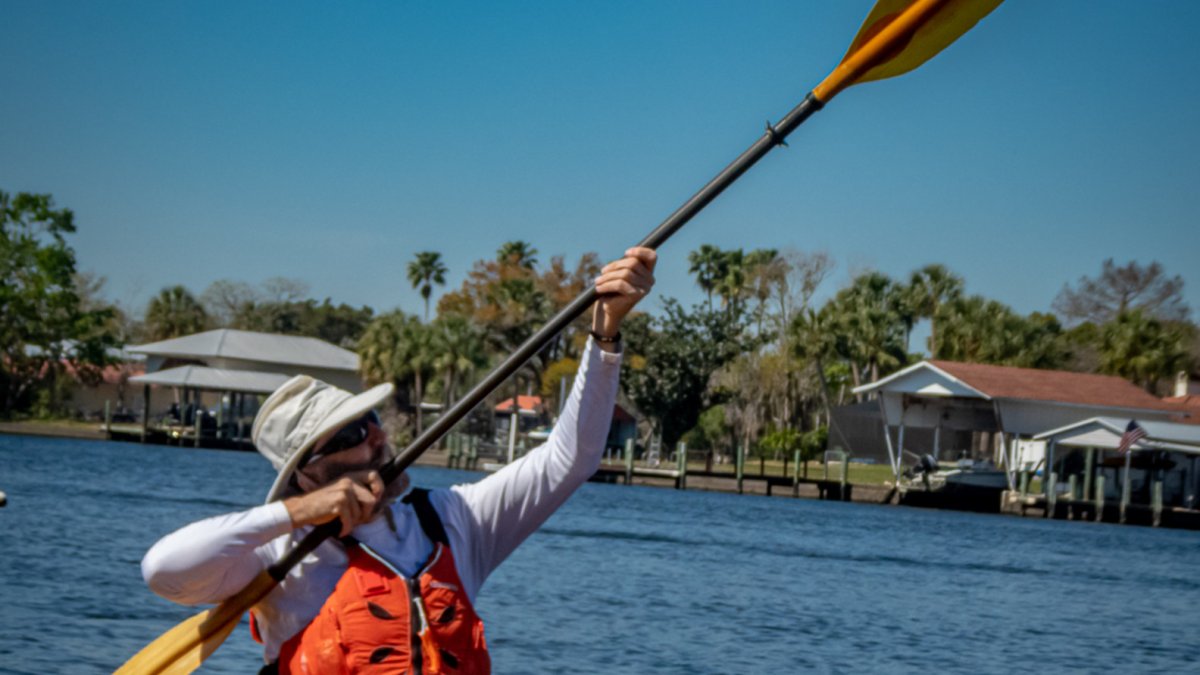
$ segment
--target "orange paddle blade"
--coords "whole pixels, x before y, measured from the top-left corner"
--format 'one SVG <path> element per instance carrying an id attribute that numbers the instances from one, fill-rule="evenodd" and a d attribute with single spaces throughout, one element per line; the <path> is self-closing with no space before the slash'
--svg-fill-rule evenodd
<path id="1" fill-rule="evenodd" d="M 115 675 L 183 675 L 192 672 L 219 647 L 238 624 L 243 614 L 269 593 L 278 583 L 264 570 L 245 589 L 216 607 L 204 611 L 179 624 L 145 647 L 115 671 Z"/>
<path id="2" fill-rule="evenodd" d="M 1002 0 L 879 0 L 867 17 L 839 66 L 812 92 L 824 104 L 842 90 L 854 84 L 894 77 L 915 69 L 943 50 L 1001 4 Z"/>

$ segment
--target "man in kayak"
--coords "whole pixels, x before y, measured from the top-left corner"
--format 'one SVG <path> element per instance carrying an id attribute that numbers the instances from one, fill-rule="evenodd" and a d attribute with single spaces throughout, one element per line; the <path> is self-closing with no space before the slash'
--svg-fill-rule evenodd
<path id="1" fill-rule="evenodd" d="M 487 673 L 490 667 L 481 621 L 473 609 L 474 598 L 489 574 L 533 532 L 598 468 L 614 408 L 621 356 L 620 325 L 625 316 L 653 287 L 654 251 L 636 247 L 603 269 L 595 284 L 601 298 L 594 307 L 592 329 L 570 397 L 546 444 L 477 483 L 430 491 L 409 488 L 406 474 L 387 487 L 376 473 L 392 452 L 374 411 L 393 391 L 389 383 L 355 395 L 302 375 L 289 380 L 267 399 L 255 420 L 252 435 L 256 447 L 279 471 L 263 506 L 198 521 L 162 538 L 148 551 L 142 562 L 143 577 L 155 593 L 182 604 L 218 603 L 237 593 L 317 525 L 340 518 L 343 538 L 327 540 L 307 557 L 251 612 L 251 633 L 263 644 L 266 673 Z"/>

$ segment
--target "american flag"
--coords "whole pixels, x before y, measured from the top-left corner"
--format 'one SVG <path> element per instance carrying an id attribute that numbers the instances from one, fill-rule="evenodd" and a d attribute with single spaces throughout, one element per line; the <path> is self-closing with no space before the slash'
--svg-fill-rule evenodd
<path id="1" fill-rule="evenodd" d="M 1131 420 L 1121 438 L 1117 448 L 1117 454 L 1123 454 L 1129 451 L 1134 443 L 1140 439 L 1146 437 L 1147 433 L 1135 420 Z"/>

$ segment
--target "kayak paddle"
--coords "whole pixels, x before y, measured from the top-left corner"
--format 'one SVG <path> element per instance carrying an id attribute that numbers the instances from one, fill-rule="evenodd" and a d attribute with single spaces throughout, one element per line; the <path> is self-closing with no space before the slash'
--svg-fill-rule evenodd
<path id="1" fill-rule="evenodd" d="M 764 134 L 637 245 L 656 249 L 778 144 L 783 145 L 787 135 L 844 89 L 859 83 L 895 77 L 915 69 L 948 46 L 999 5 L 1003 0 L 879 0 L 870 12 L 839 65 L 794 108 L 775 125 L 768 124 Z M 244 589 L 217 606 L 188 619 L 149 644 L 118 669 L 116 674 L 190 673 L 222 643 L 246 612 L 264 597 L 287 575 L 288 571 L 325 540 L 340 533 L 341 523 L 336 520 L 315 527 L 303 540 Z M 477 405 L 597 300 L 595 288 L 589 288 L 578 296 L 379 471 L 384 482 L 389 484 Z"/>

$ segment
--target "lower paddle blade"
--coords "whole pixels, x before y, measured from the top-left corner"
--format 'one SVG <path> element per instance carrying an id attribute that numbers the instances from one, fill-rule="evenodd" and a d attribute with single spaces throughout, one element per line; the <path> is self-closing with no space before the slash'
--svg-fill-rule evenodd
<path id="1" fill-rule="evenodd" d="M 204 640 L 181 654 L 165 667 L 157 672 L 162 675 L 188 675 L 197 669 L 227 638 L 240 621 L 240 616 L 222 625 Z"/>
<path id="2" fill-rule="evenodd" d="M 264 570 L 245 589 L 216 607 L 202 612 L 184 621 L 164 634 L 141 650 L 116 671 L 114 675 L 181 675 L 192 672 L 219 647 L 238 624 L 243 614 L 269 593 L 278 583 Z"/>

